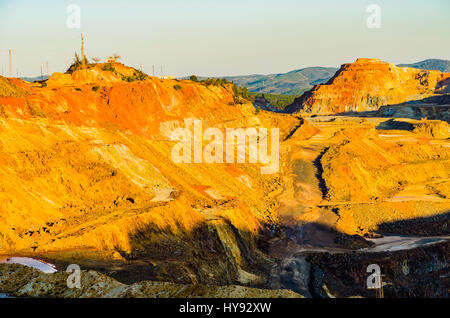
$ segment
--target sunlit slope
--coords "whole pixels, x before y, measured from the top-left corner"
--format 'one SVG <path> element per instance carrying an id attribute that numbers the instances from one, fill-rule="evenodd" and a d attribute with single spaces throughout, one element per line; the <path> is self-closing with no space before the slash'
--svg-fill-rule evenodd
<path id="1" fill-rule="evenodd" d="M 449 125 L 443 121 L 416 120 L 404 119 L 395 121 L 381 118 L 365 119 L 346 117 L 310 118 L 310 125 L 320 131 L 313 137 L 303 141 L 288 141 L 295 144 L 283 171 L 284 190 L 279 197 L 281 218 L 294 219 L 302 224 L 311 223 L 318 223 L 348 234 L 362 234 L 377 231 L 380 225 L 397 221 L 427 218 L 446 213 L 450 210 L 449 190 L 450 170 Z"/>
<path id="2" fill-rule="evenodd" d="M 142 222 L 148 222 L 177 231 L 179 226 L 190 229 L 206 218 L 224 211 L 232 212 L 240 203 L 253 210 L 239 226 L 255 230 L 257 215 L 262 217 L 265 211 L 264 192 L 258 183 L 265 183 L 257 168 L 249 168 L 248 172 L 242 171 L 234 165 L 207 164 L 203 165 L 185 164 L 175 165 L 170 158 L 171 148 L 175 142 L 149 140 L 135 136 L 102 129 L 54 125 L 38 121 L 25 121 L 12 119 L 1 121 L 2 150 L 1 155 L 2 223 L 3 249 L 26 249 L 34 246 L 35 250 L 82 247 L 127 249 L 126 242 L 126 222 L 122 223 L 115 234 L 113 223 L 131 215 L 129 231 L 138 225 L 141 217 L 145 216 Z M 99 229 L 100 225 L 111 226 L 111 231 Z M 120 215 L 113 215 L 115 210 L 122 211 Z M 91 230 L 96 231 L 96 235 L 90 237 Z M 266 177 L 268 184 L 275 182 Z M 255 218 L 252 225 L 249 215 Z M 217 211 L 212 207 L 221 207 Z"/>
<path id="3" fill-rule="evenodd" d="M 437 94 L 445 93 L 448 80 L 450 73 L 444 73 L 434 70 L 423 70 L 412 68 L 401 67 L 376 59 L 361 58 L 352 63 L 342 65 L 339 71 L 325 84 L 318 85 L 295 100 L 293 104 L 285 108 L 289 112 L 300 112 L 316 114 L 333 114 L 347 112 L 355 112 L 374 111 L 385 105 L 399 104 L 409 101 L 421 100 Z"/>
<path id="4" fill-rule="evenodd" d="M 307 121 L 294 115 L 258 111 L 248 102 L 234 96 L 231 85 L 207 85 L 203 83 L 142 77 L 134 69 L 118 64 L 113 69 L 99 65 L 75 71 L 71 74 L 55 74 L 45 83 L 29 83 L 14 79 L 0 79 L 0 254 L 31 255 L 69 263 L 110 261 L 145 265 L 151 279 L 189 283 L 242 284 L 260 284 L 273 264 L 271 239 L 285 236 L 284 230 L 295 232 L 304 225 L 318 224 L 345 234 L 372 234 L 384 223 L 439 215 L 449 211 L 449 126 L 441 121 L 343 117 L 310 117 Z M 195 119 L 202 120 L 203 130 L 214 127 L 223 132 L 228 128 L 280 128 L 280 171 L 270 175 L 261 175 L 260 164 L 238 164 L 174 163 L 171 153 L 176 141 L 172 140 L 174 129 L 190 126 Z M 320 235 L 313 231 L 308 243 L 314 245 Z"/>
<path id="5" fill-rule="evenodd" d="M 261 175 L 259 164 L 175 164 L 170 155 L 176 141 L 171 140 L 173 129 L 187 126 L 185 120 L 202 119 L 204 128 L 213 127 L 221 129 L 239 127 L 279 127 L 281 140 L 293 134 L 301 134 L 302 120 L 293 116 L 263 112 L 257 113 L 251 104 L 236 103 L 230 86 L 208 86 L 188 81 L 163 80 L 152 78 L 133 82 L 105 80 L 89 84 L 84 83 L 73 74 L 71 83 L 55 83 L 51 78 L 45 86 L 13 80 L 6 82 L 17 90 L 24 90 L 20 96 L 9 92 L 1 95 L 0 143 L 0 254 L 51 255 L 55 259 L 69 260 L 78 257 L 86 259 L 119 259 L 148 258 L 157 267 L 154 278 L 173 280 L 172 270 L 180 271 L 180 282 L 212 282 L 224 284 L 258 278 L 247 273 L 249 262 L 259 262 L 253 242 L 254 236 L 265 224 L 276 226 L 277 222 L 275 194 L 281 187 L 278 174 Z M 207 262 L 214 254 L 217 263 Z"/>

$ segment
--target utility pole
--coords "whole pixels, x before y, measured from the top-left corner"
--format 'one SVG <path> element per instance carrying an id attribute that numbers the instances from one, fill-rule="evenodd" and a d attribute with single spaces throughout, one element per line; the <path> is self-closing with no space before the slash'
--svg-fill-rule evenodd
<path id="1" fill-rule="evenodd" d="M 10 48 L 9 53 L 9 77 L 12 77 L 13 76 L 12 72 L 13 74 L 12 65 L 12 51 Z"/>
<path id="2" fill-rule="evenodd" d="M 81 62 L 84 66 L 85 61 L 84 48 L 84 38 L 82 33 L 81 36 Z"/>
<path id="3" fill-rule="evenodd" d="M 50 75 L 49 70 L 49 65 L 47 60 L 46 64 L 47 72 L 47 76 L 49 79 Z"/>

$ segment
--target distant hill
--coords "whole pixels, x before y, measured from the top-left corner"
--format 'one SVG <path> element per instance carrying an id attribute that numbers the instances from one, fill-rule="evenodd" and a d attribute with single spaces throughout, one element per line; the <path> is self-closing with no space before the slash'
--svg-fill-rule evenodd
<path id="1" fill-rule="evenodd" d="M 432 70 L 437 70 L 443 72 L 450 72 L 450 61 L 446 60 L 436 59 L 428 59 L 426 60 L 411 64 L 400 64 L 396 66 L 403 67 L 410 67 L 419 69 Z"/>
<path id="2" fill-rule="evenodd" d="M 326 67 L 309 67 L 285 73 L 266 75 L 253 75 L 224 77 L 240 86 L 244 86 L 248 88 L 250 92 L 280 95 L 300 95 L 309 90 L 316 84 L 325 84 L 338 70 L 338 68 Z M 407 64 L 399 64 L 400 67 L 409 67 L 428 70 L 438 70 L 442 72 L 450 72 L 450 61 L 439 59 L 428 59 L 417 63 Z"/>
<path id="3" fill-rule="evenodd" d="M 41 78 L 41 76 L 31 77 L 21 77 L 21 79 L 26 81 L 29 82 L 39 81 L 48 79 L 48 77 L 49 76 L 45 75 Z"/>
<path id="4" fill-rule="evenodd" d="M 333 76 L 338 69 L 337 68 L 319 67 L 309 67 L 297 70 L 286 73 L 263 75 L 254 75 L 240 76 L 224 77 L 240 86 L 246 86 L 251 92 L 277 94 L 294 95 L 299 95 L 310 89 L 316 84 L 320 84 L 326 82 L 329 78 Z"/>
<path id="5" fill-rule="evenodd" d="M 338 68 L 324 67 L 309 67 L 285 73 L 266 75 L 255 75 L 239 76 L 225 77 L 229 80 L 240 86 L 244 86 L 248 88 L 250 92 L 280 95 L 300 95 L 309 90 L 316 84 L 325 84 L 338 70 Z M 428 70 L 438 70 L 442 72 L 450 72 L 450 61 L 439 59 L 429 59 L 411 64 L 399 64 L 400 67 L 409 67 Z"/>

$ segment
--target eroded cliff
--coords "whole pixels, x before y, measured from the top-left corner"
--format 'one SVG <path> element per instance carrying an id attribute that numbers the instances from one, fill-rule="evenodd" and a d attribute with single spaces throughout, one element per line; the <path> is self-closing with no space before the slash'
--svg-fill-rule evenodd
<path id="1" fill-rule="evenodd" d="M 379 110 L 380 106 L 403 103 L 408 101 L 424 99 L 438 93 L 444 93 L 447 86 L 443 84 L 450 77 L 450 73 L 442 73 L 438 71 L 434 71 L 397 67 L 392 64 L 376 59 L 359 58 L 356 62 L 342 65 L 340 69 L 326 84 L 318 85 L 295 100 L 293 104 L 285 110 L 289 112 L 302 112 L 316 114 L 333 114 L 347 112 L 358 112 Z"/>
<path id="2" fill-rule="evenodd" d="M 213 283 L 228 284 L 235 282 L 259 281 L 258 271 L 272 263 L 254 247 L 254 236 L 263 224 L 277 225 L 273 195 L 281 188 L 278 175 L 261 175 L 259 164 L 200 164 L 175 163 L 171 157 L 172 148 L 177 142 L 172 139 L 172 132 L 179 127 L 186 127 L 195 119 L 202 120 L 204 130 L 209 127 L 221 129 L 239 127 L 280 127 L 281 139 L 307 125 L 298 118 L 264 112 L 256 114 L 250 103 L 237 103 L 230 85 L 210 85 L 188 81 L 166 80 L 151 77 L 131 78 L 136 71 L 116 63 L 112 69 L 101 65 L 75 71 L 71 74 L 55 74 L 46 82 L 33 84 L 14 79 L 2 79 L 5 87 L 0 96 L 0 213 L 0 254 L 40 255 L 61 262 L 78 260 L 81 265 L 98 261 L 144 261 L 149 267 L 149 278 L 187 283 Z"/>

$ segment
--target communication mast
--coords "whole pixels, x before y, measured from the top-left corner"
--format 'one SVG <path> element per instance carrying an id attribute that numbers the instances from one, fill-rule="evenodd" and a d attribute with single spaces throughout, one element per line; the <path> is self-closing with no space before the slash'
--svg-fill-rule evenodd
<path id="1" fill-rule="evenodd" d="M 13 76 L 12 61 L 12 51 L 10 48 L 9 53 L 9 77 L 12 77 Z"/>
<path id="2" fill-rule="evenodd" d="M 84 66 L 85 62 L 84 47 L 84 38 L 82 33 L 81 36 L 81 62 Z"/>

